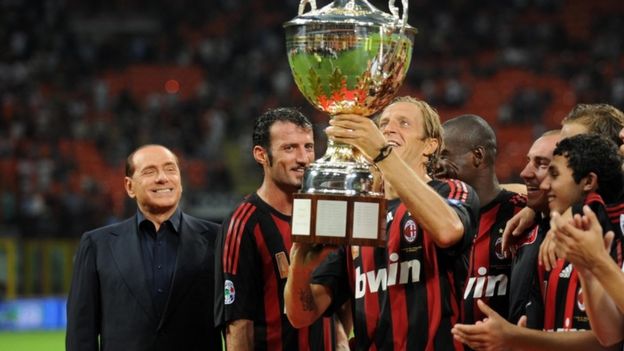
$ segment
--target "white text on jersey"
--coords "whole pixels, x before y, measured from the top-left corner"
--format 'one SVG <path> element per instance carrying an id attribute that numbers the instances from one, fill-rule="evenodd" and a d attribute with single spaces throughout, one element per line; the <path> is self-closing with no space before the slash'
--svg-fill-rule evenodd
<path id="1" fill-rule="evenodd" d="M 464 299 L 467 299 L 472 293 L 472 297 L 476 298 L 480 298 L 484 296 L 484 285 L 485 287 L 485 297 L 498 296 L 503 296 L 507 294 L 508 276 L 504 274 L 486 276 L 488 270 L 484 267 L 479 267 L 478 271 L 479 277 L 469 277 L 464 294 Z"/>
<path id="2" fill-rule="evenodd" d="M 407 261 L 398 262 L 399 256 L 396 252 L 389 255 L 390 263 L 388 268 L 383 268 L 361 273 L 361 267 L 357 267 L 355 273 L 356 278 L 355 291 L 355 298 L 361 298 L 365 295 L 367 287 L 371 293 L 375 293 L 381 290 L 385 291 L 388 286 L 407 284 L 409 280 L 410 283 L 420 282 L 420 276 L 421 264 L 419 260 L 415 259 Z M 398 283 L 397 276 L 399 277 Z"/>

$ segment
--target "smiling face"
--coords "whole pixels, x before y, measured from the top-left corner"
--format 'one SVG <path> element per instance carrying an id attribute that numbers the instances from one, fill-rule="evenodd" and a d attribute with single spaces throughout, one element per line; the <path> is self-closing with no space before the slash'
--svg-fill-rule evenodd
<path id="1" fill-rule="evenodd" d="M 433 138 L 427 138 L 425 134 L 423 113 L 416 104 L 409 102 L 396 102 L 387 107 L 382 114 L 379 120 L 379 127 L 389 144 L 394 146 L 394 150 L 400 155 L 402 159 L 412 165 L 422 165 L 426 164 L 428 159 L 427 155 L 433 154 L 438 146 L 438 141 Z"/>
<path id="2" fill-rule="evenodd" d="M 298 126 L 291 122 L 277 121 L 270 128 L 270 145 L 268 150 L 258 145 L 254 147 L 254 156 L 257 162 L 261 164 L 264 170 L 265 180 L 272 182 L 279 187 L 291 192 L 297 190 L 301 185 L 305 169 L 314 159 L 314 146 L 313 133 L 311 129 Z"/>
<path id="3" fill-rule="evenodd" d="M 540 189 L 540 184 L 546 177 L 548 173 L 548 168 L 551 162 L 556 144 L 560 138 L 559 134 L 544 136 L 536 140 L 530 149 L 527 155 L 528 162 L 520 175 L 523 179 L 527 188 L 527 206 L 538 212 L 548 212 L 548 205 L 546 192 Z"/>
<path id="4" fill-rule="evenodd" d="M 555 155 L 549 166 L 547 176 L 539 187 L 547 194 L 548 204 L 550 211 L 555 211 L 562 213 L 569 207 L 583 199 L 585 195 L 584 182 L 576 183 L 573 177 L 573 170 L 568 166 L 568 162 L 566 157 L 561 155 Z"/>
<path id="5" fill-rule="evenodd" d="M 445 129 L 444 140 L 444 149 L 442 150 L 441 157 L 448 161 L 456 167 L 456 173 L 455 177 L 470 184 L 474 183 L 475 174 L 473 165 L 473 157 L 472 150 L 465 147 L 460 137 L 454 132 L 448 133 Z"/>
<path id="6" fill-rule="evenodd" d="M 125 177 L 125 185 L 128 196 L 136 199 L 139 209 L 147 216 L 151 214 L 158 215 L 174 212 L 180 200 L 182 192 L 181 176 L 176 156 L 171 151 L 161 146 L 155 145 L 151 145 L 139 149 L 134 154 L 131 161 L 134 167 L 134 172 L 130 175 Z"/>

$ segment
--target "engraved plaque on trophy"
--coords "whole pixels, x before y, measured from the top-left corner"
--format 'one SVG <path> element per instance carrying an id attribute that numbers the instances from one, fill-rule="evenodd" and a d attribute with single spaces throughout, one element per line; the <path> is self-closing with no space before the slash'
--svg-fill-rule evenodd
<path id="1" fill-rule="evenodd" d="M 316 8 L 316 0 L 300 0 L 299 15 L 285 24 L 287 54 L 293 77 L 299 90 L 312 105 L 331 116 L 346 113 L 358 114 L 368 118 L 388 104 L 400 88 L 409 67 L 415 29 L 407 24 L 407 0 L 402 0 L 403 17 L 394 5 L 394 0 L 389 1 L 390 14 L 380 11 L 365 0 L 336 0 L 320 9 Z M 350 146 L 330 140 L 325 155 L 306 168 L 301 190 L 294 195 L 292 227 L 293 240 L 298 242 L 385 246 L 386 202 L 382 193 L 374 188 L 375 179 L 370 171 L 371 165 Z M 311 9 L 304 14 L 307 3 Z"/>

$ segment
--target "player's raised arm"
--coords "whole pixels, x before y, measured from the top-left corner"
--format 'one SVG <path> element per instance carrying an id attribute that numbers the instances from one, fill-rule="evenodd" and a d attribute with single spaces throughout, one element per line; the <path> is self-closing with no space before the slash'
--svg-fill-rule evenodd
<path id="1" fill-rule="evenodd" d="M 307 244 L 293 243 L 290 254 L 290 266 L 284 294 L 286 313 L 290 322 L 294 327 L 299 328 L 311 325 L 315 321 L 320 318 L 331 303 L 331 297 L 329 289 L 323 285 L 310 283 L 312 272 L 327 255 L 336 248 L 328 247 L 319 249 Z"/>
<path id="2" fill-rule="evenodd" d="M 381 170 L 385 183 L 386 199 L 400 198 L 412 215 L 439 247 L 450 247 L 462 239 L 464 232 L 463 224 L 458 215 L 447 203 L 428 183 L 431 179 L 428 174 L 429 159 L 437 157 L 442 142 L 440 125 L 435 133 L 421 128 L 428 113 L 438 115 L 412 102 L 400 101 L 392 104 L 386 108 L 380 118 L 378 126 L 371 120 L 354 115 L 340 115 L 331 120 L 326 134 L 334 140 L 352 145 L 358 149 Z"/>

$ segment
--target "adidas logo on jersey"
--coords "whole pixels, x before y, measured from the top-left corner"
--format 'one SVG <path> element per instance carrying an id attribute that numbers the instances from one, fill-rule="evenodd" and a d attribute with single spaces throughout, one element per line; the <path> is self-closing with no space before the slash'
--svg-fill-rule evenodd
<path id="1" fill-rule="evenodd" d="M 390 261 L 389 267 L 361 273 L 361 267 L 357 267 L 355 273 L 356 278 L 355 291 L 355 295 L 356 299 L 364 297 L 367 289 L 372 293 L 377 293 L 379 290 L 386 291 L 388 286 L 419 282 L 420 278 L 421 265 L 420 261 L 416 259 L 402 262 L 397 262 L 400 256 L 396 253 L 391 253 L 389 257 Z"/>
<path id="2" fill-rule="evenodd" d="M 569 279 L 571 275 L 573 267 L 573 266 L 570 262 L 566 267 L 566 268 L 561 271 L 559 275 L 560 278 Z"/>
<path id="3" fill-rule="evenodd" d="M 466 299 L 470 296 L 476 298 L 496 296 L 502 296 L 506 295 L 509 280 L 508 276 L 504 274 L 494 275 L 486 275 L 488 270 L 484 267 L 479 267 L 477 271 L 479 275 L 478 277 L 470 277 L 467 282 L 464 294 L 464 299 Z"/>

